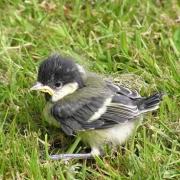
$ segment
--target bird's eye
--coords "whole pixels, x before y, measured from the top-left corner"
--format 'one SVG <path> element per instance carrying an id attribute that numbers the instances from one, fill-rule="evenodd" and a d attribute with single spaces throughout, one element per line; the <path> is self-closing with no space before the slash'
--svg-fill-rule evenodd
<path id="1" fill-rule="evenodd" d="M 56 82 L 55 84 L 55 88 L 56 87 L 58 88 L 62 86 L 62 82 Z"/>

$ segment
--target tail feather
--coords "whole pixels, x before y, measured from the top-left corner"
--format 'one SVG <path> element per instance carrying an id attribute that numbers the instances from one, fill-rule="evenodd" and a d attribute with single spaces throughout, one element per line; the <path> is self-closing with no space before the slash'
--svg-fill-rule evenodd
<path id="1" fill-rule="evenodd" d="M 153 95 L 143 99 L 139 100 L 138 105 L 138 107 L 141 112 L 145 112 L 154 110 L 158 108 L 159 106 L 160 101 L 162 100 L 163 94 L 161 93 L 157 93 Z"/>

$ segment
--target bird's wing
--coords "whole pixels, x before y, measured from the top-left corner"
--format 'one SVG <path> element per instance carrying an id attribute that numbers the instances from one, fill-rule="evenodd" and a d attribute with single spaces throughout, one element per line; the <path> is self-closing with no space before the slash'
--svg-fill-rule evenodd
<path id="1" fill-rule="evenodd" d="M 90 129 L 94 128 L 95 124 L 100 124 L 97 126 L 100 126 L 101 122 L 100 121 L 95 123 L 95 121 L 93 126 L 91 126 L 85 128 L 84 125 L 87 124 L 87 125 L 92 123 L 87 121 L 90 119 L 91 119 L 96 112 L 102 107 L 106 100 L 106 96 L 100 95 L 102 96 L 87 98 L 80 99 L 76 101 L 70 101 L 67 103 L 63 102 L 54 104 L 51 110 L 51 113 L 58 122 L 60 122 L 61 126 L 61 127 L 66 134 L 71 135 L 75 132 L 77 131 L 81 131 L 86 129 Z"/>
<path id="2" fill-rule="evenodd" d="M 137 99 L 141 98 L 140 94 L 135 90 L 132 90 L 128 88 L 121 85 L 110 82 L 107 82 L 107 86 L 114 92 L 118 94 L 120 94 L 128 97 L 132 99 Z"/>
<path id="3" fill-rule="evenodd" d="M 109 128 L 116 124 L 124 123 L 124 122 L 136 120 L 139 116 L 140 114 L 140 112 L 137 105 L 136 106 L 136 102 L 131 99 L 126 97 L 127 96 L 121 95 L 115 95 L 112 100 L 112 101 L 107 107 L 107 109 L 105 113 L 103 114 L 102 115 L 99 120 L 103 121 L 105 123 L 101 126 L 97 128 L 99 129 Z"/>
<path id="4" fill-rule="evenodd" d="M 139 112 L 137 107 L 134 103 L 133 105 L 133 100 L 123 95 L 111 95 L 107 96 L 104 96 L 94 97 L 90 99 L 82 101 L 76 102 L 76 104 L 69 104 L 63 107 L 58 104 L 54 105 L 52 109 L 52 113 L 56 120 L 59 121 L 63 130 L 66 134 L 71 135 L 75 132 L 80 131 L 95 129 L 100 129 L 113 127 L 116 124 L 122 123 L 127 121 L 132 120 L 138 116 Z"/>

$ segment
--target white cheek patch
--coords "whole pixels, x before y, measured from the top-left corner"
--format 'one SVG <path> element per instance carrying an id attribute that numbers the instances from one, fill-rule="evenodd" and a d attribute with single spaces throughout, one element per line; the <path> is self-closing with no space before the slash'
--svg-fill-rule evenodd
<path id="1" fill-rule="evenodd" d="M 76 82 L 72 82 L 74 83 L 69 83 L 65 85 L 60 89 L 54 92 L 54 93 L 52 97 L 52 101 L 55 102 L 63 98 L 68 95 L 73 93 L 74 92 L 78 89 L 78 83 Z"/>

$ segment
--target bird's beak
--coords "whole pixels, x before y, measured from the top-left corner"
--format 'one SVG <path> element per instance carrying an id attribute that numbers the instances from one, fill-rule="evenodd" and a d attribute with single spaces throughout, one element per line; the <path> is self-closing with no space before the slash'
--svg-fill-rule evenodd
<path id="1" fill-rule="evenodd" d="M 44 92 L 50 94 L 52 96 L 54 94 L 54 90 L 48 86 L 41 84 L 43 83 L 37 82 L 34 86 L 30 88 L 31 92 L 33 90 Z"/>

